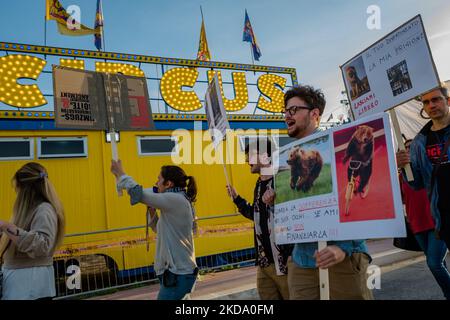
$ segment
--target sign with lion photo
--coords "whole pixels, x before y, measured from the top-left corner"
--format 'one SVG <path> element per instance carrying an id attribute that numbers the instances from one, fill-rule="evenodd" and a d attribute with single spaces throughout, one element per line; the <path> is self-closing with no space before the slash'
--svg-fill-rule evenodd
<path id="1" fill-rule="evenodd" d="M 277 244 L 397 237 L 406 236 L 401 197 L 397 173 L 389 116 L 385 114 L 379 114 L 336 128 L 315 134 L 282 147 L 274 155 L 274 163 L 278 168 L 275 178 L 275 189 L 276 193 L 274 218 Z"/>

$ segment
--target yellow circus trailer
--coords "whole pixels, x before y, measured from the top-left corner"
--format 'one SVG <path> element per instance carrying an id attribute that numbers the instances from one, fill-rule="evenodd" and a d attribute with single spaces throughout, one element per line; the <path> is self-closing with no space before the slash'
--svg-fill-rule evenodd
<path id="1" fill-rule="evenodd" d="M 11 182 L 14 173 L 24 164 L 31 161 L 39 162 L 46 167 L 64 205 L 67 224 L 64 244 L 58 249 L 54 259 L 59 296 L 151 279 L 156 235 L 151 231 L 146 238 L 145 205 L 130 206 L 128 195 L 119 198 L 115 189 L 115 181 L 109 169 L 112 157 L 109 137 L 105 131 L 64 130 L 55 127 L 52 75 L 52 64 L 100 72 L 117 73 L 146 77 L 155 131 L 118 131 L 118 153 L 128 174 L 147 188 L 154 185 L 161 166 L 177 162 L 190 175 L 196 177 L 198 184 L 198 198 L 196 205 L 199 229 L 194 241 L 199 267 L 208 269 L 253 262 L 253 224 L 237 213 L 234 205 L 227 195 L 222 155 L 214 153 L 211 143 L 203 103 L 209 78 L 217 71 L 230 125 L 234 131 L 227 139 L 229 153 L 224 151 L 227 170 L 232 183 L 243 197 L 251 201 L 256 177 L 250 174 L 248 165 L 243 162 L 243 149 L 248 139 L 258 134 L 272 136 L 280 146 L 289 142 L 281 113 L 283 106 L 283 90 L 297 83 L 295 70 L 290 68 L 170 58 L 0 42 L 0 220 L 10 220 L 15 194 Z"/>

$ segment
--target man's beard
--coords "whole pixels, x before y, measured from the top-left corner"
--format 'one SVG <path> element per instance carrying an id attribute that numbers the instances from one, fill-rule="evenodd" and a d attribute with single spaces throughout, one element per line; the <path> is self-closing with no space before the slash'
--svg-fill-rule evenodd
<path id="1" fill-rule="evenodd" d="M 293 138 L 297 138 L 299 134 L 300 134 L 307 129 L 310 123 L 310 121 L 308 118 L 302 125 L 298 126 L 296 122 L 296 128 L 291 132 L 288 131 L 288 133 L 289 137 Z"/>

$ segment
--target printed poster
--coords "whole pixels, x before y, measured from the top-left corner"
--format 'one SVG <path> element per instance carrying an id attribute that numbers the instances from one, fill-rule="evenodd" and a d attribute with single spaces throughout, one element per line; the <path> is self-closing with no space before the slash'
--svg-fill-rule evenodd
<path id="1" fill-rule="evenodd" d="M 380 238 L 401 237 L 406 236 L 403 211 L 389 119 L 388 114 L 379 114 L 336 128 L 315 134 L 282 147 L 274 156 L 274 160 L 278 165 L 278 170 L 275 176 L 276 195 L 274 217 L 277 244 Z"/>
<path id="2" fill-rule="evenodd" d="M 399 105 L 437 87 L 440 83 L 422 21 L 421 16 L 418 15 L 395 30 L 343 65 L 341 69 L 351 109 L 355 119 L 382 112 Z"/>

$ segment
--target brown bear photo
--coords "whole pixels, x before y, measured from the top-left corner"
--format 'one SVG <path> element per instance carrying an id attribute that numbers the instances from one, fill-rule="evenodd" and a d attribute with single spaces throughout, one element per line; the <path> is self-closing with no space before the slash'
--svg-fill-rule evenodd
<path id="1" fill-rule="evenodd" d="M 350 160 L 347 170 L 348 181 L 351 182 L 352 174 L 355 178 L 360 177 L 359 186 L 354 191 L 355 194 L 359 193 L 362 199 L 368 196 L 369 186 L 369 182 L 372 172 L 372 166 L 374 150 L 374 138 L 373 134 L 374 130 L 372 127 L 366 125 L 362 125 L 357 127 L 350 140 L 343 159 L 344 164 Z"/>
<path id="2" fill-rule="evenodd" d="M 307 192 L 312 188 L 314 182 L 318 177 L 321 171 L 323 164 L 323 160 L 319 152 L 315 150 L 305 150 L 297 146 L 293 148 L 289 154 L 287 162 L 290 166 L 291 172 L 290 186 L 292 190 Z"/>

